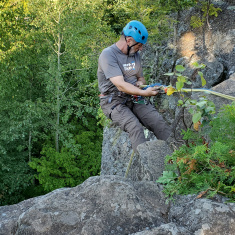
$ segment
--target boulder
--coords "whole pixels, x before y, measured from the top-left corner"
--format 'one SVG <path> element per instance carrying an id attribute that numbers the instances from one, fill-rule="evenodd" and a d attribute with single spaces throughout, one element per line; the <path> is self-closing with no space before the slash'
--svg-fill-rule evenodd
<path id="1" fill-rule="evenodd" d="M 172 150 L 165 141 L 161 140 L 154 140 L 152 141 L 148 141 L 142 144 L 141 144 L 137 147 L 138 153 L 133 160 L 133 161 L 128 174 L 128 178 L 132 179 L 133 180 L 138 180 L 143 181 L 141 180 L 153 181 L 155 182 L 162 174 L 165 168 L 165 158 L 166 156 L 171 154 Z"/>
<path id="2" fill-rule="evenodd" d="M 224 203 L 225 199 L 219 197 L 214 200 L 204 199 L 198 199 L 194 196 L 177 196 L 173 203 L 167 204 L 161 185 L 150 181 L 145 181 L 137 182 L 118 176 L 112 176 L 98 176 L 89 178 L 85 182 L 78 186 L 73 188 L 66 188 L 58 189 L 46 195 L 27 200 L 15 205 L 0 207 L 0 235 L 59 235 L 57 234 L 66 235 L 125 235 L 129 234 L 134 235 L 202 235 L 231 235 L 235 234 L 235 203 Z"/>
<path id="3" fill-rule="evenodd" d="M 7 235 L 13 234 L 20 235 L 26 234 L 35 235 L 56 235 L 61 234 L 80 235 L 98 235 L 111 234 L 120 235 L 133 233 L 144 230 L 146 227 L 150 228 L 157 227 L 165 223 L 165 218 L 168 208 L 165 203 L 165 199 L 160 186 L 151 182 L 133 182 L 122 177 L 116 176 L 102 176 L 100 177 L 91 177 L 82 184 L 73 188 L 58 189 L 46 195 L 36 198 L 24 201 L 16 205 L 0 207 L 0 235 Z"/>
<path id="4" fill-rule="evenodd" d="M 233 73 L 228 79 L 217 85 L 212 88 L 212 90 L 223 94 L 235 97 L 235 73 Z M 214 95 L 209 95 L 208 98 L 213 101 L 216 107 L 217 112 L 223 105 L 227 105 L 232 103 L 232 100 L 223 98 L 223 97 L 218 96 Z"/>
<path id="5" fill-rule="evenodd" d="M 222 234 L 225 235 L 229 235 L 234 234 L 235 228 L 235 203 L 230 203 L 224 204 L 225 198 L 218 198 L 221 200 L 215 201 L 207 199 L 197 199 L 193 196 L 178 196 L 174 203 L 171 207 L 169 211 L 168 217 L 169 221 L 179 224 L 183 227 L 190 228 L 189 230 L 194 232 L 194 235 L 202 235 L 200 234 L 209 235 L 218 235 Z"/>
<path id="6" fill-rule="evenodd" d="M 216 92 L 234 97 L 235 97 L 235 74 L 234 72 L 228 79 L 217 85 L 212 88 L 211 90 Z M 223 105 L 227 105 L 232 103 L 233 101 L 229 99 L 225 98 L 212 94 L 211 94 L 204 92 L 194 92 L 191 98 L 198 99 L 199 96 L 207 96 L 209 100 L 213 101 L 215 105 L 216 109 L 216 111 L 220 111 L 219 110 Z"/>

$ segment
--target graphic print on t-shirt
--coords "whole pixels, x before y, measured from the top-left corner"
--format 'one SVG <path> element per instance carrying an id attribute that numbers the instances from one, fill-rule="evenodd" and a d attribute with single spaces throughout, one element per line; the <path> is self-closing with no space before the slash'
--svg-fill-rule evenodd
<path id="1" fill-rule="evenodd" d="M 123 64 L 124 70 L 126 71 L 135 70 L 135 61 L 132 62 L 127 64 Z"/>

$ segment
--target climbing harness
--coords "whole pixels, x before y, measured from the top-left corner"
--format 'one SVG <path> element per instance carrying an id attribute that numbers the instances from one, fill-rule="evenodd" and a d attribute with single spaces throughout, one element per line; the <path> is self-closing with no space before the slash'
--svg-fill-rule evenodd
<path id="1" fill-rule="evenodd" d="M 116 92 L 114 92 L 102 94 L 99 95 L 100 99 L 108 99 L 107 102 L 108 103 L 110 104 L 111 103 L 114 96 L 116 96 L 124 98 L 124 100 L 122 102 L 114 104 L 111 108 L 111 113 L 110 111 L 109 117 L 111 120 L 111 116 L 112 112 L 114 109 L 115 108 L 119 105 L 123 105 L 127 103 L 125 102 L 127 102 L 129 97 L 131 97 L 130 95 L 126 96 L 125 93 L 118 91 Z"/>
<path id="2" fill-rule="evenodd" d="M 149 99 L 146 98 L 142 96 L 132 95 L 131 99 L 133 103 L 140 104 L 145 104 L 145 105 L 149 104 Z"/>

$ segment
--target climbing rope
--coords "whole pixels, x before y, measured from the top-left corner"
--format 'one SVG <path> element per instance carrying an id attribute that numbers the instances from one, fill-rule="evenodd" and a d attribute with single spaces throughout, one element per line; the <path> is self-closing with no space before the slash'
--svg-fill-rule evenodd
<path id="1" fill-rule="evenodd" d="M 134 152 L 135 154 L 134 149 L 131 155 L 127 169 L 125 174 L 125 178 L 127 178 L 131 164 L 134 156 Z"/>
<path id="2" fill-rule="evenodd" d="M 208 93 L 218 96 L 223 97 L 223 98 L 235 101 L 235 97 L 228 95 L 223 94 L 218 92 L 207 89 L 200 88 L 196 89 L 182 88 L 183 91 L 190 91 L 203 92 L 201 91 Z"/>
<path id="3" fill-rule="evenodd" d="M 192 91 L 195 92 L 204 92 L 212 94 L 218 96 L 223 97 L 223 98 L 235 101 L 235 97 L 233 96 L 223 94 L 209 89 L 201 88 L 183 88 L 180 90 L 188 92 Z M 171 91 L 169 95 L 176 92 L 181 92 L 172 87 L 168 87 L 163 85 L 159 83 L 155 83 L 155 84 L 148 85 L 144 85 L 140 86 L 141 88 L 145 90 L 146 89 L 149 87 L 157 87 L 158 90 L 162 90 L 166 93 L 168 94 L 168 89 L 171 89 Z"/>

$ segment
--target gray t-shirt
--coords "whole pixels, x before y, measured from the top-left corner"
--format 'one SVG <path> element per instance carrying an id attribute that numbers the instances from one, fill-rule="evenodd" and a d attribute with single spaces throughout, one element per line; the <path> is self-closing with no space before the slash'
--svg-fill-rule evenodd
<path id="1" fill-rule="evenodd" d="M 102 94 L 106 93 L 110 93 L 118 90 L 114 84 L 110 81 L 110 78 L 118 76 L 123 76 L 125 81 L 134 85 L 136 84 L 137 80 L 137 78 L 142 77 L 143 77 L 143 75 L 140 56 L 138 52 L 133 55 L 135 56 L 129 56 L 123 53 L 116 45 L 117 44 L 113 44 L 113 45 L 103 50 L 99 58 L 97 75 L 98 77 L 99 90 Z"/>

